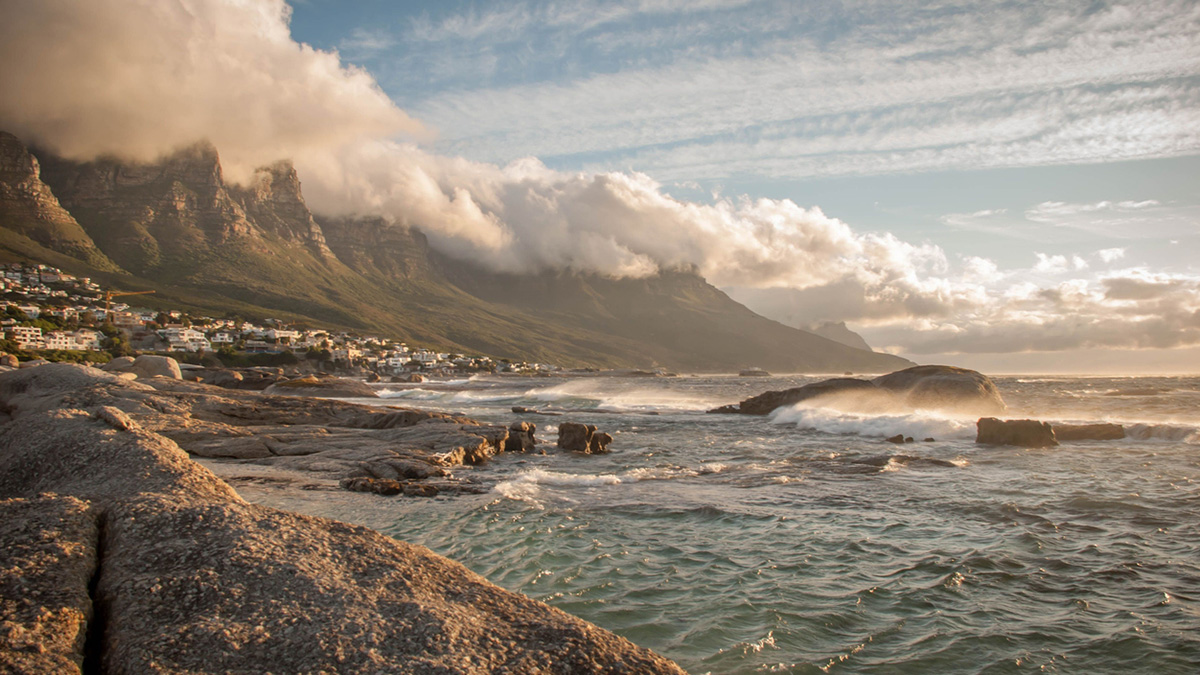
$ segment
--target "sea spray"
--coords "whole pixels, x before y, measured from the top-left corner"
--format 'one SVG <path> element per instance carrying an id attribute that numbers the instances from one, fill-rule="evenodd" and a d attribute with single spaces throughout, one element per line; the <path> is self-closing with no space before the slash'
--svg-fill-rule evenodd
<path id="1" fill-rule="evenodd" d="M 778 409 L 769 417 L 774 424 L 795 426 L 801 429 L 818 431 L 831 434 L 850 434 L 867 437 L 887 438 L 898 434 L 920 440 L 927 438 L 966 440 L 975 438 L 975 418 L 954 417 L 923 411 L 909 413 L 871 414 L 839 411 L 835 409 L 801 404 Z"/>

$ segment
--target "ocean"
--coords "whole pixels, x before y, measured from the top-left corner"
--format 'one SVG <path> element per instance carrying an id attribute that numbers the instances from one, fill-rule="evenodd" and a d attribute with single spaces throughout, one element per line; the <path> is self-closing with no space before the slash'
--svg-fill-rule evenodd
<path id="1" fill-rule="evenodd" d="M 1111 421 L 1125 424 L 1129 438 L 1117 441 L 1080 441 L 1040 450 L 975 445 L 975 420 L 928 412 L 849 413 L 812 406 L 781 409 L 769 418 L 705 414 L 705 410 L 766 391 L 817 381 L 819 377 L 525 378 L 478 376 L 449 382 L 381 386 L 382 404 L 461 412 L 487 422 L 533 421 L 548 455 L 501 455 L 484 467 L 460 469 L 491 488 L 484 494 L 432 499 L 387 498 L 348 492 L 279 492 L 245 486 L 244 496 L 273 506 L 359 523 L 449 556 L 505 588 L 542 600 L 674 659 L 691 673 L 1200 673 L 1200 377 L 994 377 L 1010 409 L 1004 417 L 1071 422 Z M 553 452 L 558 422 L 586 422 L 614 435 L 611 455 L 589 456 Z M 511 413 L 513 406 L 565 412 L 559 417 Z M 919 441 L 899 446 L 883 440 L 899 432 Z"/>

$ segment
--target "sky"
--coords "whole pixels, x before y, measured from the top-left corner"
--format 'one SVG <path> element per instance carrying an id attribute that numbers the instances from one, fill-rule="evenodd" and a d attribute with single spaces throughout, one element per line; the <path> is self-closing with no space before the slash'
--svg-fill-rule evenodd
<path id="1" fill-rule="evenodd" d="M 425 231 L 442 251 L 514 271 L 555 266 L 619 276 L 643 276 L 668 267 L 693 266 L 733 298 L 794 326 L 842 320 L 877 347 L 926 363 L 949 363 L 996 372 L 1200 372 L 1200 52 L 1200 3 L 1147 0 L 1136 2 L 779 2 L 772 0 L 712 0 L 417 2 L 306 0 L 46 0 L 38 3 L 0 2 L 0 90 L 0 127 L 81 159 L 108 151 L 146 159 L 202 137 L 215 142 L 233 178 L 282 156 L 294 159 L 313 208 L 329 212 L 378 214 Z"/>

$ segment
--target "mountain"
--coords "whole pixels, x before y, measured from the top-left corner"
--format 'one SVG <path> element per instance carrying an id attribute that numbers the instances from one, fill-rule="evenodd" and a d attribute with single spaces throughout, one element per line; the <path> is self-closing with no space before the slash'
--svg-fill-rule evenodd
<path id="1" fill-rule="evenodd" d="M 823 322 L 807 328 L 808 331 L 820 336 L 857 349 L 869 351 L 874 351 L 861 335 L 849 329 L 844 322 Z"/>
<path id="2" fill-rule="evenodd" d="M 666 271 L 647 279 L 616 279 L 559 270 L 520 275 L 492 273 L 475 261 L 454 260 L 431 249 L 423 233 L 376 218 L 314 216 L 304 201 L 299 175 L 288 161 L 262 167 L 244 187 L 225 181 L 216 147 L 202 142 L 149 164 L 110 158 L 78 163 L 35 149 L 30 153 L 14 136 L 0 138 L 0 258 L 46 262 L 120 287 L 153 288 L 159 292 L 146 302 L 181 306 L 222 316 L 233 313 L 384 334 L 419 345 L 571 366 L 663 368 L 705 372 L 727 372 L 754 365 L 782 372 L 892 371 L 910 364 L 901 358 L 853 348 L 761 317 L 707 283 L 693 270 Z"/>
<path id="3" fill-rule="evenodd" d="M 41 179 L 41 169 L 37 158 L 30 154 L 20 140 L 11 134 L 0 131 L 0 221 L 5 231 L 2 236 L 6 244 L 34 249 L 42 249 L 76 259 L 96 268 L 111 271 L 118 271 L 119 267 L 104 255 L 76 220 L 59 202 L 50 188 Z"/>

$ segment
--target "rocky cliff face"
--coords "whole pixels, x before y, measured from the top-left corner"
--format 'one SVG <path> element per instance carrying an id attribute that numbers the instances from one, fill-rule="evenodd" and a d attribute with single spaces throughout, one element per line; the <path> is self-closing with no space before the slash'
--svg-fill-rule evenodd
<path id="1" fill-rule="evenodd" d="M 32 240 L 42 246 L 88 263 L 100 269 L 116 270 L 117 266 L 98 249 L 92 239 L 69 212 L 62 206 L 49 186 L 41 180 L 41 164 L 16 137 L 5 132 L 0 132 L 0 226 Z"/>
<path id="2" fill-rule="evenodd" d="M 333 254 L 344 264 L 357 272 L 371 277 L 394 278 L 412 280 L 431 277 L 433 273 L 429 260 L 430 251 L 425 235 L 410 228 L 395 226 L 378 217 L 321 217 L 319 221 Z"/>
<path id="3" fill-rule="evenodd" d="M 868 351 L 874 351 L 862 336 L 850 330 L 844 322 L 824 322 L 808 328 L 809 332 L 857 349 Z"/>
<path id="4" fill-rule="evenodd" d="M 259 234 L 247 218 L 245 210 L 225 185 L 217 151 L 211 144 L 203 143 L 178 151 L 158 162 L 146 164 L 124 162 L 113 158 L 79 163 L 44 155 L 45 176 L 62 203 L 90 233 L 101 250 L 133 273 L 151 275 L 160 269 L 190 266 L 219 247 L 237 240 L 255 240 Z"/>
<path id="5" fill-rule="evenodd" d="M 259 229 L 273 234 L 286 241 L 301 243 L 311 248 L 319 256 L 333 256 L 326 243 L 325 234 L 314 219 L 303 198 L 300 180 L 294 167 L 290 161 L 281 161 L 257 170 L 249 187 L 233 187 L 232 191 L 244 209 L 247 216 Z"/>

